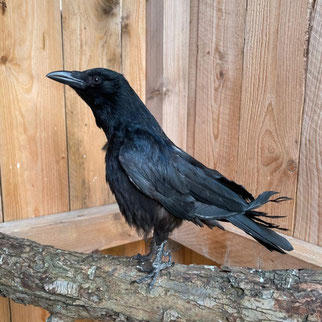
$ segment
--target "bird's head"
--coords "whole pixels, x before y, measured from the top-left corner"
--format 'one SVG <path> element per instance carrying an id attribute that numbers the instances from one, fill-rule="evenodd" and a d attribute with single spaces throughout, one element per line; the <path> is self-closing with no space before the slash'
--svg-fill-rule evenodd
<path id="1" fill-rule="evenodd" d="M 75 90 L 80 97 L 89 105 L 95 117 L 97 126 L 103 129 L 107 136 L 111 135 L 115 129 L 130 123 L 153 124 L 156 122 L 136 93 L 130 86 L 122 74 L 105 68 L 96 68 L 83 71 L 54 71 L 45 75 L 49 78 L 64 84 L 68 85 Z M 153 126 L 159 126 L 157 124 Z"/>
<path id="2" fill-rule="evenodd" d="M 112 97 L 118 92 L 123 81 L 125 80 L 122 74 L 116 72 L 108 69 L 102 68 L 96 68 L 83 71 L 55 71 L 51 72 L 46 75 L 49 78 L 61 83 L 68 85 L 72 88 L 90 105 L 94 104 L 95 99 L 99 96 L 108 99 L 108 97 Z"/>

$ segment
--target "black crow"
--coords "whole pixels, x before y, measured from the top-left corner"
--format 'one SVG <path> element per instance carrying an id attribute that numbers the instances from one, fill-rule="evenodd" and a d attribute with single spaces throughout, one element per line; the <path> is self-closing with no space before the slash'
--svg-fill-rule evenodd
<path id="1" fill-rule="evenodd" d="M 106 179 L 128 224 L 146 235 L 154 231 L 149 254 L 145 256 L 139 255 L 135 257 L 139 262 L 138 268 L 148 274 L 135 282 L 151 281 L 149 285 L 152 289 L 160 270 L 172 266 L 170 252 L 164 249 L 169 234 L 185 220 L 190 221 L 199 226 L 218 227 L 223 229 L 219 222 L 229 222 L 241 229 L 267 248 L 282 253 L 293 249 L 290 243 L 270 228 L 280 228 L 275 224 L 266 222 L 265 218 L 274 216 L 255 210 L 267 202 L 278 202 L 290 199 L 286 197 L 270 199 L 277 192 L 271 191 L 262 192 L 256 199 L 242 186 L 226 178 L 216 170 L 208 168 L 175 145 L 166 135 L 156 120 L 129 84 L 122 74 L 103 68 L 97 68 L 84 71 L 56 71 L 49 73 L 47 77 L 72 87 L 92 110 L 98 127 L 102 129 L 106 135 L 108 142 L 105 147 L 106 153 Z M 151 269 L 147 271 L 143 264 L 147 260 L 151 261 Z M 163 257 L 169 257 L 164 262 Z"/>

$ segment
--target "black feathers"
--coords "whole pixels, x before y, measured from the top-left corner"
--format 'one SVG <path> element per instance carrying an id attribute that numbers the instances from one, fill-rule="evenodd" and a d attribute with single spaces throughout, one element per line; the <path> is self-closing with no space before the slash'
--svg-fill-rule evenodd
<path id="1" fill-rule="evenodd" d="M 135 226 L 138 230 L 147 233 L 153 230 L 157 246 L 162 244 L 172 231 L 181 224 L 182 220 L 188 220 L 200 226 L 218 227 L 223 229 L 219 221 L 230 222 L 244 231 L 270 250 L 275 250 L 281 252 L 292 250 L 292 247 L 286 239 L 270 229 L 279 227 L 264 220 L 271 217 L 266 214 L 255 210 L 267 202 L 281 202 L 289 199 L 285 197 L 270 199 L 276 192 L 268 191 L 264 192 L 255 199 L 244 187 L 226 178 L 215 170 L 209 169 L 182 150 L 174 145 L 164 133 L 157 122 L 121 74 L 105 69 L 93 69 L 82 72 L 70 72 L 62 71 L 50 73 L 48 77 L 69 85 L 85 100 L 92 110 L 98 126 L 104 130 L 108 140 L 106 151 L 106 178 L 115 196 L 121 211 L 128 223 Z"/>

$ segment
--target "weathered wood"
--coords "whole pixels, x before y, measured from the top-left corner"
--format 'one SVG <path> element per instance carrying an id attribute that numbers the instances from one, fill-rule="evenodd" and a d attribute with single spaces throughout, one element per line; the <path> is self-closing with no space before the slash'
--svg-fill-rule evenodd
<path id="1" fill-rule="evenodd" d="M 140 240 L 142 237 L 138 236 L 135 230 L 129 227 L 119 212 L 118 206 L 114 204 L 109 205 L 84 209 L 63 213 L 17 221 L 0 224 L 0 232 L 23 238 L 27 238 L 37 242 L 54 246 L 63 249 L 84 252 L 91 252 L 95 250 L 100 250 Z"/>
<path id="2" fill-rule="evenodd" d="M 0 296 L 0 314 L 1 318 L 0 321 L 3 322 L 11 322 L 10 319 L 10 313 L 9 300 L 5 298 L 1 298 Z M 0 173 L 0 223 L 3 222 L 2 213 L 1 193 L 1 171 Z M 0 152 L 1 154 L 1 150 Z"/>
<path id="3" fill-rule="evenodd" d="M 1 13 L 0 24 L 1 35 L 0 48 L 0 77 L 1 81 L 0 110 L 0 148 L 1 180 L 4 214 L 5 221 L 27 218 L 58 212 L 68 211 L 69 204 L 65 117 L 63 88 L 45 78 L 46 74 L 51 70 L 63 69 L 61 27 L 59 1 L 38 1 L 34 0 L 26 1 L 13 0 L 4 2 L 7 8 Z M 45 311 L 35 308 L 27 308 L 11 303 L 11 322 L 20 322 L 41 321 Z M 8 313 L 0 311 L 0 318 Z"/>
<path id="4" fill-rule="evenodd" d="M 190 18 L 189 41 L 189 54 L 188 77 L 188 81 L 187 116 L 187 134 L 186 151 L 193 156 L 194 152 L 195 130 L 196 108 L 196 98 L 197 76 L 197 68 L 198 46 L 198 39 L 199 17 L 199 0 L 190 0 Z"/>
<path id="5" fill-rule="evenodd" d="M 174 143 L 182 148 L 186 148 L 187 122 L 188 84 L 189 52 L 189 33 L 190 11 L 190 1 L 184 0 L 164 0 L 164 4 L 163 45 L 163 93 L 162 126 L 165 132 Z"/>
<path id="6" fill-rule="evenodd" d="M 248 0 L 246 21 L 242 95 L 240 116 L 237 181 L 242 183 L 255 195 L 265 190 L 274 190 L 279 191 L 284 195 L 291 197 L 293 201 L 276 205 L 268 204 L 261 209 L 270 213 L 287 217 L 273 221 L 290 230 L 286 233 L 293 235 L 294 216 L 298 167 L 300 127 L 304 96 L 305 61 L 303 54 L 306 45 L 307 21 L 307 1 L 299 0 L 258 1 Z"/>
<path id="7" fill-rule="evenodd" d="M 306 270 L 284 270 L 268 271 L 249 269 L 228 269 L 221 270 L 213 266 L 192 266 L 177 265 L 166 272 L 159 278 L 154 289 L 148 295 L 146 285 L 129 284 L 132 280 L 141 276 L 127 258 L 123 258 L 63 251 L 47 246 L 43 246 L 24 239 L 19 239 L 0 234 L 0 293 L 22 303 L 40 305 L 52 313 L 72 318 L 85 318 L 106 319 L 121 314 L 138 320 L 155 321 L 180 319 L 186 321 L 201 321 L 218 320 L 234 321 L 238 320 L 249 321 L 267 320 L 272 321 L 283 321 L 287 320 L 298 321 L 320 321 L 322 316 L 322 272 Z"/>
<path id="8" fill-rule="evenodd" d="M 280 254 L 276 252 L 271 252 L 255 241 L 251 237 L 229 224 L 223 224 L 227 231 L 222 231 L 218 229 L 211 230 L 207 228 L 201 228 L 196 226 L 191 223 L 185 223 L 177 230 L 175 230 L 171 236 L 172 239 L 204 256 L 213 260 L 221 265 L 249 267 L 263 269 L 309 268 L 322 268 L 322 248 L 285 235 L 295 249 L 286 255 Z"/>
<path id="9" fill-rule="evenodd" d="M 121 32 L 122 36 L 122 72 L 133 88 L 143 101 L 145 101 L 146 77 L 146 0 L 140 0 L 136 1 L 128 0 L 122 0 L 122 28 Z"/>
<path id="10" fill-rule="evenodd" d="M 154 0 L 148 0 L 146 6 L 146 71 L 146 103 L 148 108 L 158 121 L 162 125 L 162 113 L 163 91 L 163 19 L 164 1 Z"/>
<path id="11" fill-rule="evenodd" d="M 318 245 L 322 246 L 322 142 L 321 126 L 322 122 L 322 20 L 322 0 L 315 1 L 315 6 L 311 22 L 312 28 L 309 37 L 308 62 L 306 81 L 305 102 L 303 115 L 301 141 L 299 173 L 297 195 L 297 210 L 295 220 L 295 225 L 294 236 Z"/>
<path id="12" fill-rule="evenodd" d="M 173 1 L 169 0 L 163 1 L 153 0 L 147 2 L 147 94 L 147 106 L 156 117 L 169 137 L 179 146 L 185 148 L 186 144 L 187 122 L 188 84 L 189 52 L 189 32 L 190 10 L 190 1 L 182 0 Z"/>
<path id="13" fill-rule="evenodd" d="M 119 71 L 121 70 L 121 32 L 120 5 L 119 0 L 113 1 L 102 1 L 98 0 L 88 1 L 79 0 L 75 1 L 63 0 L 63 19 L 64 59 L 64 68 L 68 70 L 82 70 L 100 66 Z M 105 135 L 96 125 L 91 111 L 72 89 L 66 87 L 66 108 L 68 143 L 69 175 L 70 187 L 70 204 L 71 210 L 101 205 L 113 202 L 114 198 L 108 189 L 105 180 L 105 169 L 104 154 L 101 150 L 106 141 Z"/>
<path id="14" fill-rule="evenodd" d="M 59 214 L 44 216 L 0 224 L 0 232 L 14 236 L 26 238 L 42 243 L 68 250 L 74 250 L 84 252 L 90 252 L 94 250 L 102 250 L 142 239 L 137 234 L 135 230 L 130 228 L 125 222 L 119 211 L 117 204 L 109 205 L 78 210 Z M 310 268 L 314 265 L 322 267 L 322 248 L 289 236 L 285 236 L 291 243 L 295 249 L 286 256 L 274 252 L 270 252 L 256 242 L 249 236 L 231 224 L 222 223 L 228 232 L 223 232 L 216 229 L 201 228 L 190 223 L 185 223 L 171 235 L 172 239 L 221 264 L 233 266 L 243 266 L 268 269 L 279 268 Z"/>
<path id="15" fill-rule="evenodd" d="M 236 178 L 238 145 L 239 138 L 239 121 L 243 67 L 243 53 L 246 6 L 246 1 L 227 0 L 223 1 L 200 0 L 199 12 L 197 74 L 194 150 L 194 156 L 211 168 L 215 168 L 232 179 Z"/>
<path id="16" fill-rule="evenodd" d="M 62 69 L 62 60 L 59 1 L 40 2 L 32 0 L 23 2 L 17 1 L 10 1 L 0 20 L 1 39 L 0 44 L 1 59 L 0 68 L 1 87 L 0 104 L 0 147 L 1 181 L 5 221 L 36 216 L 68 210 L 68 188 L 67 161 L 63 89 L 44 78 L 48 71 L 56 69 Z"/>

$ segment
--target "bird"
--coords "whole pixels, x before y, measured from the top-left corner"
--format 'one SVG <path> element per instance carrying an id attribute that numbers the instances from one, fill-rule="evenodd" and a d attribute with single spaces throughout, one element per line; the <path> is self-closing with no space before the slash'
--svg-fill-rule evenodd
<path id="1" fill-rule="evenodd" d="M 293 250 L 292 244 L 285 238 L 272 229 L 284 229 L 273 223 L 266 221 L 266 218 L 281 218 L 256 210 L 268 202 L 277 203 L 291 199 L 287 197 L 272 198 L 276 191 L 265 191 L 256 198 L 241 185 L 227 178 L 216 170 L 207 167 L 173 143 L 167 136 L 157 121 L 121 73 L 105 68 L 94 68 L 82 71 L 71 71 L 61 70 L 50 72 L 46 76 L 51 79 L 69 86 L 87 103 L 93 113 L 97 126 L 104 131 L 107 141 L 105 147 L 106 180 L 115 197 L 121 213 L 129 225 L 135 227 L 138 232 L 147 236 L 153 232 L 149 253 L 145 255 L 139 254 L 133 257 L 138 261 L 137 269 L 146 275 L 132 282 L 139 283 L 147 283 L 151 291 L 161 271 L 173 265 L 171 252 L 165 248 L 169 235 L 185 221 L 189 221 L 201 227 L 205 226 L 225 229 L 219 222 L 229 222 L 236 226 L 271 251 L 282 253 Z M 146 263 L 150 264 L 147 269 Z"/>

